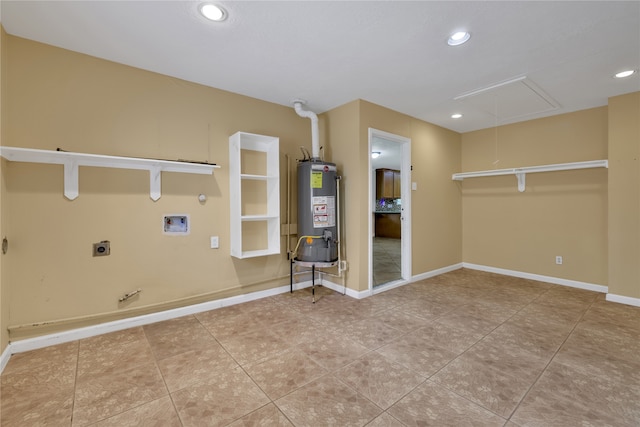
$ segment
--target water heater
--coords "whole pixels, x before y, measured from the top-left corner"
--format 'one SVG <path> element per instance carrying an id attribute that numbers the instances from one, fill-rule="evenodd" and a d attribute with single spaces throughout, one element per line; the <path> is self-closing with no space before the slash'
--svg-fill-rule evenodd
<path id="1" fill-rule="evenodd" d="M 337 236 L 337 169 L 335 164 L 322 161 L 315 158 L 300 160 L 297 167 L 298 187 L 298 230 L 299 242 L 296 257 L 298 261 L 313 262 L 333 262 L 338 260 Z"/>

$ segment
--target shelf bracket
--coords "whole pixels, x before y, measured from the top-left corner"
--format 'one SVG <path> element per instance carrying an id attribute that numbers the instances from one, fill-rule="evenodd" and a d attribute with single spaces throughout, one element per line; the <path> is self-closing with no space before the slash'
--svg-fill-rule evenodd
<path id="1" fill-rule="evenodd" d="M 157 201 L 161 196 L 161 174 L 162 168 L 159 166 L 153 166 L 149 168 L 150 178 L 150 197 L 153 201 Z"/>
<path id="2" fill-rule="evenodd" d="M 517 179 L 518 185 L 518 191 L 520 192 L 524 192 L 526 187 L 526 174 L 523 172 L 516 172 L 515 174 Z"/>
<path id="3" fill-rule="evenodd" d="M 77 161 L 73 159 L 69 159 L 64 161 L 64 196 L 70 200 L 74 200 L 78 197 L 79 193 L 79 173 L 78 171 L 79 169 Z"/>

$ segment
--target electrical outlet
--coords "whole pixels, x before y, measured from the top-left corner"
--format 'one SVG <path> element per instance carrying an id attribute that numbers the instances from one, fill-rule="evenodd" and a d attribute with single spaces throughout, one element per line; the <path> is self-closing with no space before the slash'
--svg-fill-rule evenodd
<path id="1" fill-rule="evenodd" d="M 217 236 L 211 236 L 210 239 L 210 248 L 215 249 L 219 248 L 219 237 Z"/>
<path id="2" fill-rule="evenodd" d="M 557 266 L 558 265 L 562 265 L 563 263 L 563 257 L 561 256 L 556 256 L 555 258 Z"/>

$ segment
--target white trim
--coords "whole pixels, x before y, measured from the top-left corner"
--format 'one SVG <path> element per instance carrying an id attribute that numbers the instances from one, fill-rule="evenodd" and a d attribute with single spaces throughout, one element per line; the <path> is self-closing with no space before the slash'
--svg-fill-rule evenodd
<path id="1" fill-rule="evenodd" d="M 344 286 L 330 281 L 330 280 L 323 279 L 321 282 L 322 286 L 326 287 L 335 291 L 342 294 L 347 294 L 345 295 L 353 298 L 360 299 L 370 296 L 370 290 L 361 291 L 357 291 L 346 287 L 346 291 Z M 311 286 L 311 281 L 303 283 L 308 287 Z"/>
<path id="2" fill-rule="evenodd" d="M 373 288 L 373 295 L 374 295 L 393 289 L 406 285 L 410 283 L 411 282 L 403 279 L 399 279 L 394 281 L 382 284 L 377 286 Z"/>
<path id="3" fill-rule="evenodd" d="M 415 282 L 437 276 L 446 273 L 457 270 L 463 267 L 463 263 L 459 263 L 444 267 L 434 270 L 416 275 L 412 277 L 411 282 Z"/>
<path id="4" fill-rule="evenodd" d="M 608 293 L 608 287 L 603 285 L 594 284 L 566 279 L 523 272 L 516 271 L 493 267 L 462 262 L 462 266 L 465 268 L 516 277 L 539 281 L 566 286 L 603 293 Z"/>
<path id="5" fill-rule="evenodd" d="M 636 298 L 630 297 L 614 294 L 608 293 L 606 296 L 606 300 L 612 302 L 624 304 L 633 306 L 640 307 L 640 298 Z"/>
<path id="6" fill-rule="evenodd" d="M 374 134 L 374 129 L 370 127 L 368 129 L 368 142 L 367 161 L 369 197 L 367 201 L 368 207 L 367 212 L 369 212 L 367 220 L 368 224 L 367 257 L 367 263 L 368 267 L 367 276 L 367 291 L 369 295 L 373 295 L 373 240 L 375 236 L 375 214 L 370 213 L 375 209 L 376 196 L 375 189 L 375 181 L 373 176 L 374 172 L 371 160 L 372 142 Z"/>
<path id="7" fill-rule="evenodd" d="M 0 356 L 0 372 L 1 374 L 9 361 L 12 353 L 11 352 L 11 344 L 8 344 L 7 346 Z"/>
<path id="8" fill-rule="evenodd" d="M 407 137 L 401 145 L 402 153 L 401 182 L 401 191 L 403 195 L 402 199 L 401 216 L 401 264 L 402 278 L 406 281 L 410 281 L 412 272 L 412 206 L 412 197 L 411 182 L 412 178 L 411 169 L 411 139 Z"/>
<path id="9" fill-rule="evenodd" d="M 411 279 L 412 264 L 411 226 L 412 222 L 411 211 L 411 138 L 409 138 L 370 127 L 368 129 L 368 151 L 369 191 L 368 205 L 371 210 L 375 201 L 375 189 L 373 179 L 374 172 L 371 164 L 372 139 L 376 137 L 400 144 L 401 156 L 401 189 L 402 197 L 401 220 L 401 283 L 408 283 Z M 378 293 L 375 289 L 373 282 L 373 238 L 375 234 L 373 221 L 374 215 L 368 214 L 368 224 L 369 236 L 367 245 L 368 249 L 368 296 Z"/>
<path id="10" fill-rule="evenodd" d="M 290 284 L 275 288 L 251 293 L 164 311 L 129 318 L 42 336 L 12 342 L 8 345 L 0 359 L 0 368 L 4 368 L 9 359 L 10 355 L 24 352 L 104 334 L 172 319 L 234 305 L 284 293 L 290 292 Z M 345 293 L 345 287 L 327 280 L 321 280 L 319 284 L 340 293 Z M 360 299 L 369 296 L 369 291 L 356 291 L 346 288 L 346 296 Z M 295 290 L 311 287 L 311 280 L 292 284 Z"/>
<path id="11" fill-rule="evenodd" d="M 446 273 L 460 269 L 464 265 L 461 263 L 456 264 L 444 267 L 417 275 L 412 277 L 409 281 L 405 280 L 398 280 L 384 284 L 380 286 L 374 288 L 373 295 L 406 285 L 412 283 L 423 280 Z"/>
<path id="12" fill-rule="evenodd" d="M 154 313 L 129 318 L 71 330 L 13 342 L 9 344 L 11 354 L 15 354 L 90 337 L 176 318 L 234 305 L 284 293 L 290 291 L 290 286 L 286 285 L 275 288 L 227 298 Z M 294 289 L 301 289 L 303 284 L 294 284 Z"/>

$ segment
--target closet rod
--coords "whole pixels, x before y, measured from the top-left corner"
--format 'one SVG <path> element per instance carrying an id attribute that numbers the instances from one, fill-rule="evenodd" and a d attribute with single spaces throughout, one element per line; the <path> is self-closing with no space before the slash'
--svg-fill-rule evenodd
<path id="1" fill-rule="evenodd" d="M 525 189 L 525 174 L 530 173 L 549 172 L 580 169 L 597 168 L 601 167 L 608 168 L 608 160 L 595 160 L 589 161 L 567 163 L 525 167 L 504 169 L 490 170 L 469 172 L 457 173 L 452 175 L 452 180 L 461 181 L 470 178 L 494 176 L 507 175 L 516 175 L 518 182 L 518 191 L 522 193 Z"/>

